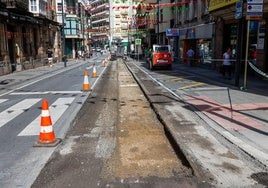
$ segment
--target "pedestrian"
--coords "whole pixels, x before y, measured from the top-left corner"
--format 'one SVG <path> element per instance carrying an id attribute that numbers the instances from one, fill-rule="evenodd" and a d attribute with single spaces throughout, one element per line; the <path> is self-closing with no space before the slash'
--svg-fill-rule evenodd
<path id="1" fill-rule="evenodd" d="M 47 52 L 48 62 L 50 66 L 51 67 L 52 67 L 53 61 L 53 52 L 51 48 L 49 47 L 48 46 Z"/>
<path id="2" fill-rule="evenodd" d="M 187 52 L 187 60 L 188 66 L 193 66 L 193 60 L 195 52 L 194 51 L 192 48 L 191 46 Z"/>
<path id="3" fill-rule="evenodd" d="M 231 58 L 231 49 L 229 46 L 226 51 L 223 55 L 223 59 L 224 59 L 222 64 L 222 68 L 221 72 L 224 78 L 227 72 L 228 76 L 227 79 L 231 79 L 232 69 L 232 65 L 230 60 Z"/>
<path id="4" fill-rule="evenodd" d="M 75 56 L 76 62 L 78 62 L 78 58 L 79 54 L 78 56 L 78 50 L 75 50 Z"/>
<path id="5" fill-rule="evenodd" d="M 202 64 L 203 64 L 204 60 L 204 54 L 202 49 L 200 47 L 199 49 L 199 63 Z"/>

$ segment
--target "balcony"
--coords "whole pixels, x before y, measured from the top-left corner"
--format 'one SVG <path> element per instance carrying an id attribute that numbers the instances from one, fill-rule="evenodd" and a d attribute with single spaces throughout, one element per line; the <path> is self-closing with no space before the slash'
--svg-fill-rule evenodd
<path id="1" fill-rule="evenodd" d="M 94 24 L 107 23 L 109 23 L 109 18 L 103 18 L 101 19 L 92 21 L 91 23 Z"/>
<path id="2" fill-rule="evenodd" d="M 0 0 L 1 3 L 5 4 L 6 8 L 10 9 L 14 9 L 25 10 L 23 11 L 27 10 L 28 12 L 28 2 L 29 4 L 28 0 Z"/>

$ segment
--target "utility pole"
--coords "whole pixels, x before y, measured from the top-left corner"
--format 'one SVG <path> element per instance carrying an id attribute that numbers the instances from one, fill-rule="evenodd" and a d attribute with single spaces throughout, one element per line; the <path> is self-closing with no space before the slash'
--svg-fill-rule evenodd
<path id="1" fill-rule="evenodd" d="M 236 7 L 237 10 L 235 11 L 241 14 L 236 18 L 238 18 L 238 22 L 237 39 L 236 54 L 235 71 L 235 86 L 237 86 L 237 88 L 240 84 L 240 69 L 242 54 L 241 56 L 243 47 L 242 45 L 242 41 L 244 33 L 243 30 L 243 7 L 244 5 L 243 0 L 237 2 Z M 241 12 L 238 12 L 239 9 L 237 8 L 241 8 L 240 11 Z"/>
<path id="2" fill-rule="evenodd" d="M 67 59 L 65 55 L 65 40 L 64 25 L 65 27 L 64 18 L 64 0 L 61 0 L 62 8 L 62 26 L 61 30 L 62 46 L 62 60 L 64 63 L 64 67 L 65 67 L 67 66 L 66 61 L 67 63 Z"/>
<path id="3" fill-rule="evenodd" d="M 160 5 L 159 1 L 161 0 L 157 0 L 157 43 L 160 44 L 159 30 L 160 30 L 159 26 L 159 22 L 160 10 Z"/>

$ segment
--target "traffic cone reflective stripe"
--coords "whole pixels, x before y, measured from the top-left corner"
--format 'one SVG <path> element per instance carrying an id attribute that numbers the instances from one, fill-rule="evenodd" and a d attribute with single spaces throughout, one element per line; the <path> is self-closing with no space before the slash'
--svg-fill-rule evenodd
<path id="1" fill-rule="evenodd" d="M 53 127 L 51 126 L 41 126 L 41 131 L 39 132 L 44 133 L 54 132 L 53 131 Z"/>
<path id="2" fill-rule="evenodd" d="M 49 114 L 49 110 L 42 110 L 41 119 L 41 125 L 46 126 L 52 125 L 52 122 Z"/>
<path id="3" fill-rule="evenodd" d="M 90 87 L 88 79 L 88 72 L 86 69 L 84 72 L 84 77 L 83 90 L 86 91 L 90 90 Z"/>
<path id="4" fill-rule="evenodd" d="M 54 146 L 58 144 L 59 142 L 60 141 L 56 139 L 53 129 L 52 122 L 49 112 L 48 100 L 44 100 L 43 99 L 42 104 L 41 120 L 40 122 L 41 128 L 39 138 L 39 140 L 35 146 Z"/>

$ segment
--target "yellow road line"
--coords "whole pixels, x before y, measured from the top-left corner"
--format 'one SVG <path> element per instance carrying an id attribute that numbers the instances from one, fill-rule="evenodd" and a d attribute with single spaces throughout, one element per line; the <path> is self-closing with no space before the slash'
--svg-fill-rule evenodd
<path id="1" fill-rule="evenodd" d="M 186 89 L 199 86 L 204 85 L 206 84 L 201 82 L 198 82 L 188 85 L 178 88 L 179 89 L 183 90 Z"/>
<path id="2" fill-rule="evenodd" d="M 180 81 L 186 79 L 184 78 L 172 78 L 174 79 L 170 79 L 165 82 L 171 83 L 169 82 L 175 82 Z"/>
<path id="3" fill-rule="evenodd" d="M 173 82 L 185 80 L 189 78 L 193 77 L 195 76 L 182 76 L 184 77 L 181 77 L 177 78 L 179 77 L 174 78 L 170 78 L 172 79 L 166 81 L 166 82 L 170 82 L 168 83 Z"/>

